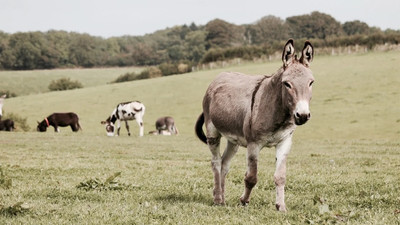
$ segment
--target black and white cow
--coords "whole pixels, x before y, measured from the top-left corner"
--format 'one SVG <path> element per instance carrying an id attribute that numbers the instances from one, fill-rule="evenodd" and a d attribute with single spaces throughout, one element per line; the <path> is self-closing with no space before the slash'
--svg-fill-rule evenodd
<path id="1" fill-rule="evenodd" d="M 125 121 L 126 128 L 130 137 L 129 125 L 128 124 L 128 120 L 136 120 L 136 121 L 140 127 L 139 136 L 143 136 L 144 130 L 143 118 L 145 111 L 145 106 L 141 102 L 137 101 L 133 101 L 131 102 L 119 103 L 108 118 L 104 121 L 101 121 L 101 124 L 105 124 L 106 130 L 108 136 L 115 136 L 115 123 L 117 126 L 117 137 L 120 133 L 120 121 Z"/>

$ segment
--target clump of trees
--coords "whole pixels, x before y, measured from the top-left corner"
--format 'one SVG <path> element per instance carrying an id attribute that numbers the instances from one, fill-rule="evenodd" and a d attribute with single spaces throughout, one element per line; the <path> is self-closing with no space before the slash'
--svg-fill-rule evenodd
<path id="1" fill-rule="evenodd" d="M 354 45 L 354 44 L 372 46 L 385 43 L 398 44 L 400 40 L 400 30 L 382 30 L 376 27 L 370 27 L 365 23 L 357 20 L 346 22 L 342 24 L 330 15 L 318 12 L 308 14 L 289 17 L 285 19 L 273 16 L 266 16 L 251 24 L 237 25 L 218 19 L 210 21 L 205 26 L 199 26 L 193 23 L 189 25 L 176 26 L 142 36 L 130 36 L 114 37 L 106 39 L 99 37 L 79 33 L 51 30 L 47 32 L 28 32 L 9 34 L 0 31 L 0 69 L 7 70 L 24 70 L 75 67 L 138 66 L 151 66 L 164 65 L 160 69 L 163 75 L 171 74 L 174 69 L 171 65 L 187 64 L 191 65 L 238 57 L 251 59 L 263 55 L 268 55 L 280 50 L 281 46 L 288 38 L 303 39 L 311 39 L 316 47 L 330 47 Z"/>
<path id="2" fill-rule="evenodd" d="M 79 81 L 73 81 L 69 78 L 59 78 L 61 79 L 51 81 L 51 82 L 48 87 L 49 90 L 52 91 L 59 91 L 75 89 L 84 87 L 83 86 Z"/>

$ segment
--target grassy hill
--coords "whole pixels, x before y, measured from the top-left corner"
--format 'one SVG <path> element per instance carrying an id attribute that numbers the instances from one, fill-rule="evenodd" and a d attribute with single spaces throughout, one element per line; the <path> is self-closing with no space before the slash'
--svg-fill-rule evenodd
<path id="1" fill-rule="evenodd" d="M 275 211 L 275 189 L 272 177 L 274 172 L 275 152 L 272 148 L 261 151 L 259 162 L 259 181 L 253 192 L 249 207 L 238 206 L 238 199 L 244 187 L 245 159 L 246 152 L 242 147 L 234 159 L 227 180 L 226 207 L 212 207 L 212 175 L 210 167 L 210 153 L 206 146 L 196 139 L 193 126 L 201 110 L 201 101 L 208 84 L 221 71 L 236 71 L 252 74 L 271 74 L 281 66 L 281 61 L 259 64 L 252 63 L 219 69 L 174 76 L 116 84 L 100 85 L 77 90 L 36 94 L 7 99 L 3 109 L 6 113 L 15 113 L 27 118 L 30 126 L 35 129 L 37 122 L 52 112 L 75 111 L 80 117 L 83 132 L 72 133 L 69 128 L 61 128 L 61 134 L 49 130 L 45 133 L 29 132 L 0 133 L 0 167 L 6 176 L 12 179 L 12 186 L 7 189 L 1 186 L 5 178 L 3 174 L 0 178 L 0 223 L 38 224 L 43 223 L 70 224 L 136 224 L 170 223 L 175 224 L 262 224 L 303 223 L 396 224 L 399 218 L 399 196 L 400 182 L 398 178 L 400 155 L 400 100 L 399 52 L 382 52 L 357 55 L 316 57 L 311 66 L 315 79 L 311 107 L 312 119 L 305 125 L 298 128 L 294 135 L 294 143 L 288 161 L 288 177 L 286 189 L 286 202 L 289 212 L 284 215 Z M 140 100 L 146 105 L 145 124 L 145 133 L 154 129 L 154 122 L 159 116 L 169 115 L 173 116 L 181 134 L 173 137 L 145 135 L 142 139 L 138 137 L 138 126 L 131 122 L 132 137 L 128 137 L 123 126 L 119 137 L 106 137 L 104 126 L 100 124 L 111 112 L 117 103 L 129 100 Z M 127 185 L 116 191 L 102 191 L 93 187 L 87 191 L 76 188 L 79 183 L 86 183 L 93 177 L 103 181 L 116 172 L 123 172 L 117 181 Z M 12 211 L 12 206 L 19 201 L 27 204 L 26 210 Z"/>

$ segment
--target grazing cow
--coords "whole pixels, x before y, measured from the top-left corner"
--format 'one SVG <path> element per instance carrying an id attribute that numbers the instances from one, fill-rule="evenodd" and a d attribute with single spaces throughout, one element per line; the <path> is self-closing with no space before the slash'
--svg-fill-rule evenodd
<path id="1" fill-rule="evenodd" d="M 169 116 L 165 116 L 167 117 L 162 117 L 158 119 L 157 120 L 155 124 L 156 128 L 156 129 L 160 135 L 163 134 L 163 131 L 168 131 L 169 135 L 174 134 L 176 134 L 176 136 L 179 132 L 176 126 L 173 118 Z"/>
<path id="2" fill-rule="evenodd" d="M 5 94 L 1 96 L 0 99 L 0 119 L 1 121 L 2 113 L 2 108 L 4 104 L 4 101 L 6 97 L 6 94 Z"/>
<path id="3" fill-rule="evenodd" d="M 309 103 L 312 95 L 312 85 L 314 78 L 309 67 L 310 63 L 313 59 L 313 47 L 310 42 L 306 41 L 299 60 L 295 54 L 293 40 L 291 39 L 286 43 L 282 56 L 283 66 L 274 74 L 270 76 L 250 76 L 238 73 L 222 73 L 209 85 L 203 100 L 203 112 L 199 117 L 195 126 L 196 133 L 200 140 L 207 144 L 212 154 L 211 164 L 214 177 L 214 186 L 213 195 L 215 204 L 224 204 L 225 179 L 229 169 L 230 161 L 237 151 L 239 146 L 247 147 L 247 169 L 244 180 L 245 185 L 244 192 L 240 198 L 242 205 L 248 205 L 250 198 L 250 194 L 257 181 L 257 167 L 259 151 L 264 147 L 276 147 L 276 169 L 274 175 L 274 180 L 276 187 L 276 208 L 280 211 L 286 211 L 284 199 L 284 188 L 286 180 L 286 160 L 291 147 L 293 133 L 296 127 L 305 123 L 310 119 Z M 221 135 L 227 139 L 227 146 L 221 157 L 219 149 Z M 206 136 L 202 129 L 204 123 L 206 128 Z"/>
<path id="4" fill-rule="evenodd" d="M 41 122 L 38 122 L 37 131 L 44 132 L 46 131 L 49 126 L 53 126 L 55 131 L 56 132 L 60 132 L 59 127 L 63 127 L 70 126 L 73 132 L 77 132 L 80 129 L 82 129 L 79 123 L 79 120 L 78 115 L 72 112 L 68 112 L 70 113 L 54 113 L 50 115 Z"/>
<path id="5" fill-rule="evenodd" d="M 15 129 L 14 125 L 14 121 L 10 119 L 5 119 L 7 120 L 1 120 L 0 123 L 0 131 L 13 131 Z"/>
<path id="6" fill-rule="evenodd" d="M 133 101 L 131 102 L 119 103 L 116 108 L 112 111 L 111 115 L 105 121 L 101 121 L 101 124 L 105 124 L 106 130 L 108 136 L 115 136 L 115 123 L 117 123 L 117 137 L 120 133 L 120 121 L 125 121 L 126 128 L 130 137 L 130 132 L 128 122 L 128 120 L 136 120 L 136 121 L 140 127 L 139 136 L 143 136 L 144 130 L 143 118 L 145 111 L 145 106 L 141 102 L 137 101 Z"/>

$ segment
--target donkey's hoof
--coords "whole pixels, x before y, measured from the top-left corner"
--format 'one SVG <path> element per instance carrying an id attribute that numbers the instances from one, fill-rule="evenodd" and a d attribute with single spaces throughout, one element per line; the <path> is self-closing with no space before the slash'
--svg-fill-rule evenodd
<path id="1" fill-rule="evenodd" d="M 242 206 L 247 206 L 249 204 L 249 200 L 244 200 L 243 197 L 240 197 L 240 202 Z"/>
<path id="2" fill-rule="evenodd" d="M 283 212 L 287 212 L 285 205 L 276 204 L 275 206 L 276 206 L 277 211 Z"/>
<path id="3" fill-rule="evenodd" d="M 216 198 L 218 199 L 214 199 L 214 205 L 225 205 L 225 202 L 221 199 L 223 198 Z"/>

